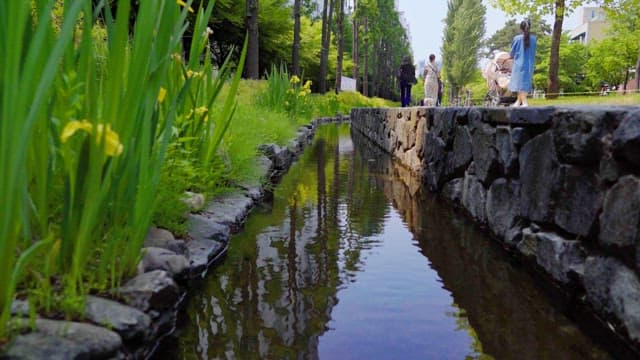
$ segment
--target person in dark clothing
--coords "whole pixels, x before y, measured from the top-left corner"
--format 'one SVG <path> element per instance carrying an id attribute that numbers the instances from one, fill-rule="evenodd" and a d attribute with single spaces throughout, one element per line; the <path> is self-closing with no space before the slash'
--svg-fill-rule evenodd
<path id="1" fill-rule="evenodd" d="M 406 107 L 410 105 L 411 101 L 411 86 L 417 82 L 415 75 L 415 67 L 412 63 L 410 56 L 405 56 L 399 69 L 398 70 L 397 77 L 400 84 L 401 100 L 402 107 Z"/>

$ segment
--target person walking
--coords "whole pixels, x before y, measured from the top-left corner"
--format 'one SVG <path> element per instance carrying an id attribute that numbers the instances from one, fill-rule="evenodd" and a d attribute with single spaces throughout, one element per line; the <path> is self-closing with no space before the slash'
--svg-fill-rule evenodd
<path id="1" fill-rule="evenodd" d="M 408 107 L 411 102 L 411 86 L 417 82 L 415 75 L 415 67 L 412 62 L 410 56 L 405 56 L 399 69 L 398 70 L 397 77 L 400 85 L 401 101 L 402 107 Z"/>
<path id="2" fill-rule="evenodd" d="M 436 57 L 434 54 L 429 54 L 429 63 L 425 66 L 424 75 L 424 106 L 437 106 L 438 104 L 439 93 L 440 71 L 435 61 Z"/>
<path id="3" fill-rule="evenodd" d="M 517 35 L 513 38 L 510 55 L 514 62 L 509 86 L 509 90 L 517 94 L 517 100 L 510 106 L 517 107 L 524 107 L 528 106 L 527 95 L 532 89 L 532 78 L 534 70 L 536 46 L 537 46 L 537 40 L 536 36 L 530 34 L 530 21 L 525 19 L 520 24 L 521 34 Z"/>

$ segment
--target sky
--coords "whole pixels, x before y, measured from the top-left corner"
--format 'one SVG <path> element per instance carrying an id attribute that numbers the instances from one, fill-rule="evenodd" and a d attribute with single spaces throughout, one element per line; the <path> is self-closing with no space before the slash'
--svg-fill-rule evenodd
<path id="1" fill-rule="evenodd" d="M 439 63 L 444 26 L 444 20 L 447 10 L 447 0 L 399 0 L 399 11 L 403 12 L 406 19 L 409 24 L 412 48 L 414 57 L 414 63 L 417 63 L 421 60 L 425 60 L 431 53 L 435 54 Z M 486 37 L 490 36 L 503 26 L 507 20 L 511 18 L 501 11 L 493 8 L 484 1 L 487 8 L 486 19 Z M 565 21 L 563 25 L 563 29 L 568 30 L 578 26 L 578 17 L 580 13 L 579 10 L 571 15 Z M 547 23 L 552 24 L 552 17 L 546 17 Z M 523 17 L 516 16 L 516 20 Z"/>

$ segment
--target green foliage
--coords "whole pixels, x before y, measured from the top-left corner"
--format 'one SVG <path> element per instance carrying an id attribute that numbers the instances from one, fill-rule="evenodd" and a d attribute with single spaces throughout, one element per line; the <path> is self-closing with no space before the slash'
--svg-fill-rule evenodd
<path id="1" fill-rule="evenodd" d="M 551 15 L 555 13 L 556 7 L 559 3 L 555 0 L 488 0 L 490 5 L 501 9 L 509 15 L 524 14 Z M 586 0 L 567 0 L 562 2 L 565 8 L 563 9 L 564 16 L 568 16 L 572 10 L 577 8 L 584 4 Z"/>
<path id="2" fill-rule="evenodd" d="M 279 69 L 274 65 L 267 78 L 268 89 L 260 95 L 261 103 L 273 110 L 284 110 L 292 120 L 300 117 L 307 118 L 310 114 L 310 109 L 307 98 L 311 91 L 311 80 L 306 80 L 303 85 L 301 80 L 298 76 L 294 75 L 290 77 L 288 72 L 285 67 L 281 65 Z"/>
<path id="3" fill-rule="evenodd" d="M 485 30 L 485 17 L 486 9 L 480 0 L 452 0 L 448 2 L 448 11 L 445 20 L 445 27 L 442 46 L 443 66 L 447 81 L 451 86 L 453 94 L 458 94 L 462 88 L 472 80 L 477 67 L 477 61 L 482 38 L 483 38 Z"/>
<path id="4" fill-rule="evenodd" d="M 515 19 L 509 19 L 502 28 L 496 31 L 490 38 L 485 41 L 485 48 L 484 56 L 489 57 L 496 51 L 503 51 L 510 52 L 511 48 L 511 44 L 514 36 L 520 33 L 520 29 L 519 28 L 520 22 Z M 526 18 L 531 19 L 531 33 L 536 35 L 539 40 L 544 37 L 548 37 L 551 32 L 551 27 L 539 15 L 531 14 Z"/>
<path id="5" fill-rule="evenodd" d="M 637 40 L 630 36 L 625 37 L 609 38 L 597 42 L 590 46 L 591 57 L 586 63 L 587 75 L 594 83 L 599 84 L 600 81 L 604 81 L 611 85 L 624 83 L 625 79 L 628 75 L 628 70 L 634 66 L 637 58 L 638 50 Z"/>
<path id="6" fill-rule="evenodd" d="M 3 201 L 0 205 L 0 327 L 0 340 L 6 338 L 9 309 L 17 285 L 21 296 L 28 297 L 34 310 L 49 312 L 54 308 L 69 317 L 82 316 L 86 293 L 116 287 L 123 278 L 134 273 L 140 258 L 142 243 L 151 223 L 154 205 L 158 199 L 181 197 L 185 190 L 181 179 L 190 182 L 190 188 L 223 188 L 217 181 L 227 168 L 217 151 L 233 114 L 235 93 L 239 85 L 243 55 L 225 99 L 217 100 L 229 70 L 225 65 L 214 75 L 207 59 L 202 65 L 198 61 L 207 44 L 206 20 L 213 9 L 213 2 L 195 12 L 190 64 L 186 65 L 174 54 L 181 52 L 181 39 L 189 9 L 172 2 L 141 2 L 137 7 L 135 26 L 129 27 L 130 1 L 119 0 L 117 17 L 107 7 L 103 23 L 93 23 L 92 0 L 78 0 L 61 3 L 55 0 L 0 3 L 0 65 L 0 107 L 3 119 L 11 117 L 13 121 L 0 123 L 0 167 L 3 173 L 0 184 Z M 194 122 L 185 126 L 185 112 L 214 104 L 218 105 L 206 125 L 195 131 Z M 163 169 L 181 175 L 174 178 L 160 176 Z M 162 180 L 168 190 L 158 196 L 156 190 Z M 192 162 L 186 163 L 173 158 L 165 163 L 166 153 Z M 176 213 L 183 209 L 174 203 L 172 207 Z M 187 131 L 194 139 L 184 140 Z"/>

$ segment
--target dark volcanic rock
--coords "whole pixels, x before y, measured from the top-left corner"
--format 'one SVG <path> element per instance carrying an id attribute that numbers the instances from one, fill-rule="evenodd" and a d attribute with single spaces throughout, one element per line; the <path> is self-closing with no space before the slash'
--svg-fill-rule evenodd
<path id="1" fill-rule="evenodd" d="M 521 195 L 521 213 L 523 217 L 528 218 L 534 221 L 546 222 L 552 219 L 552 197 L 553 191 L 557 186 L 559 165 L 553 140 L 553 135 L 549 132 L 545 132 L 526 143 L 523 147 L 520 153 L 520 169 Z"/>
<path id="2" fill-rule="evenodd" d="M 599 182 L 595 174 L 575 166 L 563 165 L 560 169 L 560 178 L 554 217 L 556 224 L 566 231 L 583 237 L 589 235 L 592 227 L 602 206 L 603 196 L 599 188 Z"/>
<path id="3" fill-rule="evenodd" d="M 486 211 L 488 224 L 493 232 L 501 238 L 505 236 L 507 231 L 515 225 L 520 212 L 519 209 L 520 184 L 514 181 L 510 181 L 504 178 L 500 178 L 493 182 L 487 193 Z"/>
<path id="4" fill-rule="evenodd" d="M 130 280 L 117 290 L 116 294 L 122 297 L 128 305 L 132 306 L 144 312 L 151 310 L 164 311 L 172 309 L 178 299 L 178 288 L 174 281 L 167 272 L 160 270 L 157 270 L 137 276 Z"/>
<path id="5" fill-rule="evenodd" d="M 615 245 L 620 247 L 636 245 L 638 241 L 640 233 L 640 180 L 632 175 L 628 175 L 621 178 L 607 193 L 604 202 L 602 214 L 600 216 L 600 231 L 599 238 L 601 243 L 605 245 Z"/>
<path id="6" fill-rule="evenodd" d="M 603 152 L 603 145 L 601 138 L 604 134 L 604 128 L 607 115 L 607 111 L 601 110 L 586 111 L 579 109 L 563 109 L 557 111 L 554 115 L 554 120 L 555 126 L 553 130 L 555 145 L 559 155 L 560 159 L 567 163 L 574 164 L 590 165 L 597 164 Z"/>
<path id="7" fill-rule="evenodd" d="M 176 240 L 173 234 L 167 230 L 158 228 L 152 227 L 149 231 L 144 241 L 144 247 L 154 247 L 166 249 L 178 254 L 186 255 L 187 251 L 187 248 L 183 240 Z"/>
<path id="8" fill-rule="evenodd" d="M 486 195 L 486 191 L 478 178 L 472 175 L 466 175 L 464 181 L 463 187 L 462 202 L 463 205 L 475 220 L 485 224 L 486 221 L 486 212 L 485 207 Z"/>
<path id="9" fill-rule="evenodd" d="M 472 145 L 473 159 L 475 166 L 476 175 L 480 181 L 488 186 L 499 174 L 499 169 L 498 152 L 495 143 L 495 129 L 487 124 L 483 124 L 472 131 Z"/>
<path id="10" fill-rule="evenodd" d="M 143 273 L 155 270 L 163 270 L 168 272 L 173 278 L 182 278 L 189 266 L 187 259 L 184 255 L 180 255 L 166 249 L 153 247 L 149 247 L 147 248 L 143 248 L 143 257 L 140 263 L 140 267 Z"/>
<path id="11" fill-rule="evenodd" d="M 587 257 L 585 265 L 584 284 L 587 295 L 587 300 L 593 305 L 595 309 L 606 314 L 612 314 L 623 323 L 631 339 L 640 341 L 640 282 L 636 273 L 614 258 L 597 256 Z"/>
<path id="12" fill-rule="evenodd" d="M 511 177 L 517 174 L 518 166 L 518 153 L 515 145 L 512 139 L 511 130 L 509 127 L 503 126 L 498 126 L 496 129 L 496 147 L 498 151 L 499 160 L 504 176 Z"/>
<path id="13" fill-rule="evenodd" d="M 44 319 L 36 319 L 34 332 L 24 335 L 19 335 L 9 347 L 4 355 L 11 359 L 108 359 L 116 356 L 122 345 L 122 338 L 116 333 L 107 329 L 89 324 L 64 321 L 59 321 Z"/>
<path id="14" fill-rule="evenodd" d="M 229 226 L 221 224 L 205 216 L 198 214 L 190 214 L 189 217 L 188 227 L 189 237 L 196 240 L 216 240 L 222 242 L 228 242 L 230 234 Z"/>
<path id="15" fill-rule="evenodd" d="M 567 240 L 553 233 L 537 232 L 536 262 L 542 267 L 556 280 L 562 283 L 569 283 L 569 273 L 574 272 L 580 276 L 584 274 L 585 253 L 578 240 Z"/>
<path id="16" fill-rule="evenodd" d="M 189 252 L 190 256 L 189 257 L 190 276 L 193 277 L 203 275 L 210 263 L 214 261 L 220 255 L 225 251 L 226 247 L 225 243 L 213 240 L 195 240 L 195 239 L 188 242 Z"/>
<path id="17" fill-rule="evenodd" d="M 622 121 L 617 129 L 613 132 L 613 146 L 615 154 L 622 157 L 637 166 L 640 166 L 640 111 L 636 111 L 627 115 Z"/>
<path id="18" fill-rule="evenodd" d="M 464 182 L 464 178 L 456 178 L 446 183 L 442 190 L 442 194 L 448 199 L 457 203 L 461 202 L 462 198 L 462 194 Z"/>
<path id="19" fill-rule="evenodd" d="M 253 199 L 240 191 L 236 191 L 216 198 L 209 203 L 202 215 L 214 222 L 217 223 L 231 226 L 231 231 L 237 231 L 241 222 L 245 219 L 254 203 Z"/>
<path id="20" fill-rule="evenodd" d="M 453 143 L 453 157 L 452 172 L 458 176 L 463 176 L 465 170 L 471 162 L 473 157 L 472 148 L 472 138 L 468 126 L 457 126 L 455 130 L 455 135 Z"/>
<path id="21" fill-rule="evenodd" d="M 549 126 L 552 124 L 552 114 L 557 110 L 553 107 L 529 107 L 525 108 L 509 108 L 509 124 L 513 126 L 524 126 L 528 125 Z"/>
<path id="22" fill-rule="evenodd" d="M 125 342 L 133 339 L 140 340 L 146 339 L 149 334 L 149 329 L 151 321 L 148 315 L 138 309 L 121 304 L 115 301 L 93 296 L 88 296 L 85 309 L 85 315 L 88 320 L 104 327 L 108 327 L 119 334 Z"/>

